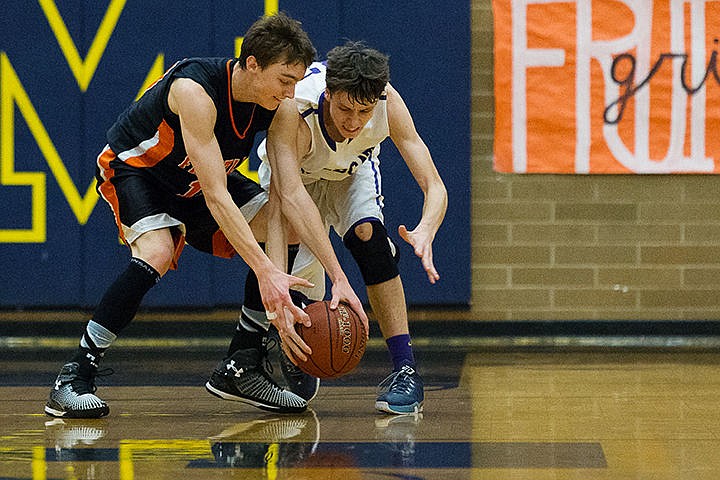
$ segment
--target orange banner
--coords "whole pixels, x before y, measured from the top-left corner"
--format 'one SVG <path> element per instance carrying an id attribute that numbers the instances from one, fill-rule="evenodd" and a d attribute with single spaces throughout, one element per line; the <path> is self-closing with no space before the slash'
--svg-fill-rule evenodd
<path id="1" fill-rule="evenodd" d="M 718 64 L 720 29 L 720 0 L 493 0 L 495 41 L 495 113 L 494 166 L 498 172 L 603 174 L 610 173 L 720 173 L 720 68 Z"/>

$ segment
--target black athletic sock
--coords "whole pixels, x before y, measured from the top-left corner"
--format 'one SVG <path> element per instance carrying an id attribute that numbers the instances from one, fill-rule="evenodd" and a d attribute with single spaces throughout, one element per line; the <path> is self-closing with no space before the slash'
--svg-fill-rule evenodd
<path id="1" fill-rule="evenodd" d="M 288 256 L 287 254 L 288 262 L 288 269 L 286 273 L 291 274 L 293 266 L 299 251 L 299 244 L 289 244 L 288 247 Z"/>
<path id="2" fill-rule="evenodd" d="M 255 311 L 264 313 L 265 309 L 262 300 L 261 294 L 259 288 L 259 282 L 254 272 L 251 268 L 248 272 L 246 279 L 244 293 L 243 309 Z M 298 254 L 299 249 L 299 245 L 288 245 L 288 271 L 292 271 L 292 266 Z M 264 243 L 260 243 L 260 246 L 264 249 Z"/>
<path id="3" fill-rule="evenodd" d="M 78 373 L 81 377 L 89 378 L 93 370 L 98 368 L 98 364 L 100 359 L 100 355 L 95 354 L 88 348 L 82 347 L 78 347 L 78 349 L 70 361 L 78 363 L 79 366 Z"/>
<path id="4" fill-rule="evenodd" d="M 262 346 L 263 339 L 266 333 L 265 330 L 259 331 L 250 331 L 245 329 L 239 324 L 236 329 L 235 333 L 227 352 L 227 358 L 239 350 L 244 350 L 252 348 L 256 349 L 260 349 Z"/>
<path id="5" fill-rule="evenodd" d="M 99 360 L 103 357 L 105 352 L 116 339 L 117 336 L 91 319 L 86 326 L 77 351 L 72 360 L 81 365 L 81 374 L 84 369 L 86 363 L 94 367 L 98 367 Z"/>
<path id="6" fill-rule="evenodd" d="M 93 320 L 97 323 L 116 335 L 130 323 L 136 314 L 142 300 L 146 294 L 160 279 L 160 275 L 152 266 L 140 259 L 133 257 L 127 268 L 106 291 L 101 301 L 94 312 Z"/>
<path id="7" fill-rule="evenodd" d="M 265 315 L 265 310 L 259 288 L 259 282 L 253 270 L 249 269 L 245 283 L 244 298 L 241 315 L 232 340 L 228 349 L 227 355 L 229 356 L 239 349 L 254 348 L 259 348 L 262 344 L 262 340 L 267 328 L 267 319 Z M 288 272 L 292 271 L 292 266 L 297 256 L 299 248 L 298 244 L 288 245 Z M 261 248 L 265 249 L 265 243 L 259 242 Z"/>

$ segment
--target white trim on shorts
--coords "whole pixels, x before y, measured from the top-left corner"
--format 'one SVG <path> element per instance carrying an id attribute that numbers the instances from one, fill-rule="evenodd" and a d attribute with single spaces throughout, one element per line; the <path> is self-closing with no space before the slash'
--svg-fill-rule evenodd
<path id="1" fill-rule="evenodd" d="M 143 234 L 152 231 L 167 228 L 177 227 L 184 237 L 187 231 L 185 224 L 179 220 L 166 213 L 160 213 L 139 219 L 133 226 L 122 225 L 122 232 L 125 239 L 130 246 Z M 239 208 L 243 216 L 248 223 L 257 215 L 260 210 L 268 201 L 268 196 L 267 192 L 261 192 Z"/>
<path id="2" fill-rule="evenodd" d="M 129 245 L 132 245 L 141 235 L 150 231 L 159 230 L 164 228 L 177 227 L 185 236 L 186 230 L 185 224 L 166 213 L 160 213 L 140 219 L 131 226 L 122 225 L 123 236 Z"/>

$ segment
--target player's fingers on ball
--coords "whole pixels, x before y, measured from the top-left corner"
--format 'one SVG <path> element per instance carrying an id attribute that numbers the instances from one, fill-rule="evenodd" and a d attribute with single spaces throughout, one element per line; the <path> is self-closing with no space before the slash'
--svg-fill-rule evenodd
<path id="1" fill-rule="evenodd" d="M 297 335 L 297 339 L 295 341 L 295 345 L 299 348 L 301 352 L 311 355 L 312 351 L 311 347 L 304 342 L 303 339 L 298 336 Z"/>
<path id="2" fill-rule="evenodd" d="M 363 323 L 367 326 L 368 324 L 368 318 L 364 309 L 359 301 L 357 301 L 352 304 L 353 309 L 357 312 L 361 319 Z"/>
<path id="3" fill-rule="evenodd" d="M 297 348 L 300 352 L 304 352 L 308 354 L 312 354 L 312 350 L 304 341 L 293 327 L 288 333 L 287 337 L 288 341 L 287 343 L 293 348 Z"/>
<path id="4" fill-rule="evenodd" d="M 287 357 L 293 364 L 297 366 L 299 362 L 299 361 L 296 357 L 291 347 L 287 346 L 289 345 L 287 342 L 283 344 L 283 349 Z"/>
<path id="5" fill-rule="evenodd" d="M 303 362 L 307 360 L 306 354 L 298 343 L 292 342 L 289 345 L 289 346 L 295 359 Z M 309 351 L 310 349 L 306 344 L 305 346 Z M 303 340 L 298 340 L 301 342 Z"/>
<path id="6" fill-rule="evenodd" d="M 296 323 L 301 323 L 307 327 L 311 327 L 311 321 L 309 315 L 301 308 L 293 304 L 289 308 L 294 318 Z"/>

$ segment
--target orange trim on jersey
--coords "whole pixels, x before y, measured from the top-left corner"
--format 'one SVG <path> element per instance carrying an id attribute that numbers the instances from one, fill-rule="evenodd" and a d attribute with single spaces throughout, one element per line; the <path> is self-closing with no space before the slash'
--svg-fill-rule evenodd
<path id="1" fill-rule="evenodd" d="M 158 127 L 158 143 L 144 152 L 142 155 L 127 158 L 125 161 L 128 165 L 139 168 L 153 167 L 165 158 L 172 150 L 175 142 L 173 130 L 164 119 Z"/>
<path id="2" fill-rule="evenodd" d="M 102 177 L 104 180 L 98 187 L 99 194 L 109 205 L 113 213 L 118 231 L 119 236 L 123 243 L 130 248 L 130 246 L 124 235 L 121 221 L 120 220 L 120 209 L 119 202 L 115 186 L 110 180 L 115 176 L 115 171 L 109 164 L 117 158 L 114 152 L 109 148 L 105 148 L 98 157 L 97 163 L 102 171 Z M 178 261 L 185 244 L 185 237 L 178 228 L 170 228 L 174 244 L 174 251 L 170 269 L 176 270 L 178 266 Z"/>
<path id="3" fill-rule="evenodd" d="M 179 258 L 182 252 L 185 245 L 185 237 L 178 228 L 171 228 L 170 231 L 173 239 L 174 245 L 174 249 L 173 258 L 171 262 L 170 269 L 175 270 L 178 268 L 178 264 Z"/>
<path id="4" fill-rule="evenodd" d="M 213 255 L 218 257 L 225 258 L 232 258 L 236 253 L 235 249 L 230 243 L 224 233 L 219 229 L 214 233 L 212 240 L 212 251 Z"/>
<path id="5" fill-rule="evenodd" d="M 232 127 L 237 137 L 243 140 L 247 134 L 249 129 L 252 124 L 257 104 L 254 104 L 250 119 L 247 126 L 242 134 L 240 134 L 236 126 L 233 113 L 232 104 L 232 72 L 230 66 L 233 60 L 229 60 L 226 64 L 226 69 L 228 76 L 228 101 L 229 113 Z"/>
<path id="6" fill-rule="evenodd" d="M 119 203 L 115 187 L 111 181 L 115 174 L 114 168 L 110 167 L 110 162 L 116 158 L 115 153 L 109 148 L 107 148 L 98 156 L 97 163 L 102 172 L 102 177 L 104 180 L 98 187 L 99 194 L 110 206 L 113 213 L 120 237 L 124 244 L 129 245 L 124 236 L 119 214 Z"/>

